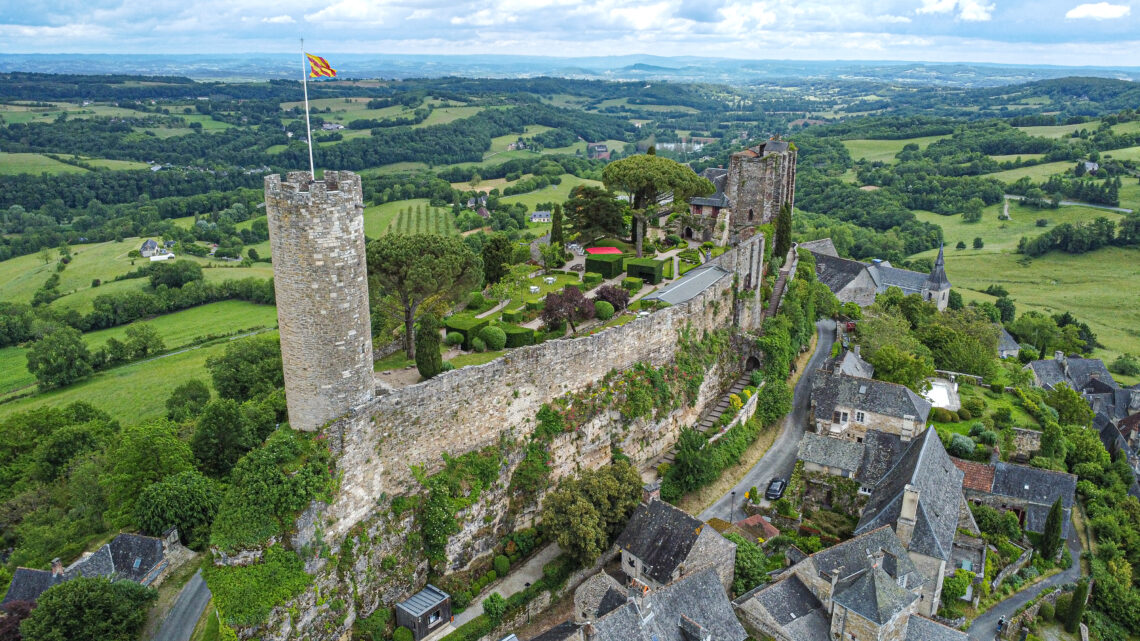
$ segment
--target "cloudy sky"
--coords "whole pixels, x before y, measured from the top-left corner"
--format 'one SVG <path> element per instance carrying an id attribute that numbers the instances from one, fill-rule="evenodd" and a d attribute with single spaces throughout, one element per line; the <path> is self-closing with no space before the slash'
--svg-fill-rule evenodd
<path id="1" fill-rule="evenodd" d="M 1113 0 L 1085 3 L 1078 0 L 596 0 L 35 0 L 0 0 L 0 53 L 279 53 L 295 51 L 297 37 L 305 36 L 309 51 L 324 53 L 359 53 L 508 54 L 582 56 L 637 53 L 763 59 L 837 59 L 949 61 L 1073 65 L 1140 66 L 1140 0 Z"/>

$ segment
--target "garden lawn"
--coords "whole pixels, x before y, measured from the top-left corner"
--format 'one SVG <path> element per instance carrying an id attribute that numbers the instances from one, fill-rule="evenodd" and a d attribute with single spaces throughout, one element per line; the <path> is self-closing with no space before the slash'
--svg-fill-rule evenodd
<path id="1" fill-rule="evenodd" d="M 133 424 L 165 415 L 165 402 L 175 387 L 196 378 L 209 383 L 210 377 L 205 365 L 208 357 L 221 355 L 230 341 L 224 340 L 213 344 L 153 360 L 136 363 L 98 373 L 85 380 L 59 390 L 54 390 L 0 405 L 0 419 L 13 413 L 41 406 L 59 407 L 78 401 L 85 401 L 106 412 L 124 424 Z M 276 331 L 264 334 L 276 338 Z"/>
<path id="2" fill-rule="evenodd" d="M 928 136 L 907 139 L 893 140 L 878 140 L 866 139 L 844 140 L 843 143 L 854 160 L 865 159 L 871 162 L 879 161 L 887 163 L 893 163 L 897 154 L 908 144 L 914 143 L 918 144 L 920 148 L 924 148 L 933 142 L 941 139 L 946 136 Z"/>
<path id="3" fill-rule="evenodd" d="M 525 302 L 543 300 L 548 293 L 561 290 L 565 285 L 572 284 L 584 287 L 578 276 L 555 274 L 555 283 L 551 285 L 543 282 L 544 276 L 538 276 L 530 279 L 524 287 L 522 293 L 513 297 L 504 309 L 509 310 L 515 310 L 524 306 Z M 529 291 L 530 284 L 540 287 L 540 292 L 532 295 Z"/>

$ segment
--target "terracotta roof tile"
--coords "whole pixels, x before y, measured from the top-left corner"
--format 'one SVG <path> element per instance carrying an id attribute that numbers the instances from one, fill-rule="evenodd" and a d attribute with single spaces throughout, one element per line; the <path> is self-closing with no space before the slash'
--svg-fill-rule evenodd
<path id="1" fill-rule="evenodd" d="M 995 473 L 995 468 L 991 465 L 951 457 L 952 462 L 964 473 L 963 487 L 974 490 L 989 493 L 992 489 Z"/>

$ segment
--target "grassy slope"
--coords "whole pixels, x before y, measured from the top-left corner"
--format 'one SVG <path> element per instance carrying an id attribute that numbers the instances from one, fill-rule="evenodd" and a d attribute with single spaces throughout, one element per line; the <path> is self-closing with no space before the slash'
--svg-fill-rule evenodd
<path id="1" fill-rule="evenodd" d="M 43 405 L 58 407 L 77 401 L 85 401 L 108 412 L 114 418 L 126 424 L 132 424 L 161 416 L 165 413 L 164 401 L 175 387 L 195 378 L 208 382 L 209 374 L 205 366 L 207 357 L 222 355 L 229 341 L 217 343 L 155 360 L 141 362 L 99 373 L 88 379 L 65 388 L 7 403 L 0 404 L 0 419 L 16 412 Z M 276 331 L 267 334 L 276 337 Z"/>
<path id="2" fill-rule="evenodd" d="M 389 226 L 396 218 L 401 210 L 410 209 L 414 212 L 415 206 L 428 207 L 428 199 L 411 199 L 409 200 L 394 201 L 375 206 L 368 207 L 364 209 L 365 229 L 365 235 L 369 238 L 375 238 L 383 235 L 389 231 Z"/>
<path id="3" fill-rule="evenodd" d="M 1073 167 L 1076 163 L 1065 161 L 1063 162 L 1055 162 L 1029 166 L 988 174 L 984 177 L 995 178 L 1009 184 L 1027 175 L 1033 182 L 1043 182 L 1050 176 L 1061 173 Z"/>
<path id="4" fill-rule="evenodd" d="M 842 141 L 854 161 L 864 158 L 869 161 L 893 162 L 897 154 L 906 144 L 916 143 L 922 148 L 946 136 L 930 136 L 907 139 L 895 140 L 878 140 L 862 139 Z"/>
<path id="5" fill-rule="evenodd" d="M 1096 121 L 1086 123 L 1066 125 L 1017 127 L 1029 135 L 1051 138 L 1061 138 L 1081 129 L 1086 129 L 1093 132 L 1100 124 Z"/>
<path id="6" fill-rule="evenodd" d="M 86 169 L 60 162 L 41 154 L 33 153 L 14 153 L 0 152 L 0 174 L 6 175 L 25 174 L 36 174 L 47 173 L 53 175 L 71 173 L 86 173 Z"/>

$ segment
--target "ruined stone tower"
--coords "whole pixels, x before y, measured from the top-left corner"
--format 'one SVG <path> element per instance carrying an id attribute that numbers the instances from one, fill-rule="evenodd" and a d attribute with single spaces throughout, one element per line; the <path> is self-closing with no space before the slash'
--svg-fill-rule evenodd
<path id="1" fill-rule="evenodd" d="M 276 174 L 265 177 L 265 191 L 285 383 L 290 424 L 295 429 L 312 430 L 373 399 L 374 387 L 361 180 L 352 172 L 326 172 L 322 180 L 312 181 L 308 172 L 290 172 L 284 181 Z"/>
<path id="2" fill-rule="evenodd" d="M 797 150 L 788 141 L 770 140 L 764 143 L 733 154 L 730 160 L 725 193 L 731 207 L 730 228 L 737 229 L 748 225 L 765 224 L 774 221 L 784 203 L 794 206 Z"/>

